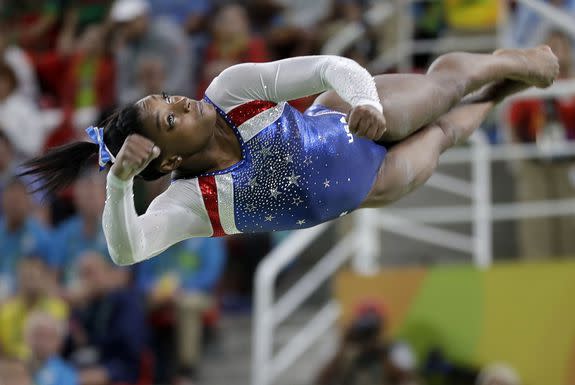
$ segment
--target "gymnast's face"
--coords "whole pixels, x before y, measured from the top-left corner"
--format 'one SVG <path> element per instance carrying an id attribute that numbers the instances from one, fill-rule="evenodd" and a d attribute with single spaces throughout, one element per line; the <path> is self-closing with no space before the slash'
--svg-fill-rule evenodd
<path id="1" fill-rule="evenodd" d="M 143 134 L 157 145 L 161 151 L 159 162 L 160 171 L 169 172 L 177 168 L 182 158 L 186 158 L 195 154 L 207 147 L 215 132 L 217 113 L 212 105 L 203 101 L 197 101 L 181 96 L 171 96 L 165 95 L 151 95 L 137 102 L 142 112 Z"/>

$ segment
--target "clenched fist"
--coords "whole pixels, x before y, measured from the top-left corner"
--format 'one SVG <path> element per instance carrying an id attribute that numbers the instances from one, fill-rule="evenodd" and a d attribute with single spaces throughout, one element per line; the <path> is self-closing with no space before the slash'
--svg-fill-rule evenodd
<path id="1" fill-rule="evenodd" d="M 150 140 L 140 135 L 134 134 L 127 137 L 119 152 L 111 169 L 115 176 L 122 180 L 129 180 L 135 176 L 140 172 L 154 159 L 160 155 L 160 149 Z"/>
<path id="2" fill-rule="evenodd" d="M 361 105 L 353 108 L 349 113 L 347 119 L 350 131 L 354 134 L 374 140 L 379 140 L 387 129 L 384 115 L 375 108 L 375 107 L 367 105 Z"/>

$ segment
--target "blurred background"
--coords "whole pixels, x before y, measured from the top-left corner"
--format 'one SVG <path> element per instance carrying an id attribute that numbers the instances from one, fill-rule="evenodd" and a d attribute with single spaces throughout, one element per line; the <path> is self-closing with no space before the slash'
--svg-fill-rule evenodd
<path id="1" fill-rule="evenodd" d="M 0 385 L 272 385 L 575 385 L 575 262 L 575 156 L 575 83 L 572 79 L 575 26 L 575 0 L 244 0 L 0 0 Z M 174 246 L 160 256 L 130 268 L 112 266 L 100 223 L 105 197 L 105 173 L 86 171 L 74 186 L 54 197 L 35 193 L 33 180 L 15 178 L 22 161 L 70 141 L 87 140 L 83 129 L 104 119 L 117 107 L 158 91 L 200 98 L 211 80 L 226 67 L 242 62 L 261 62 L 301 55 L 332 54 L 351 57 L 374 73 L 421 72 L 439 54 L 455 50 L 489 52 L 502 47 L 525 47 L 549 43 L 561 62 L 561 80 L 545 91 L 529 91 L 503 104 L 469 143 L 446 154 L 438 172 L 421 190 L 384 210 L 367 210 L 305 231 L 189 240 Z M 169 179 L 151 183 L 135 183 L 135 198 L 139 213 L 168 185 Z M 289 102 L 303 111 L 314 99 L 310 97 Z"/>

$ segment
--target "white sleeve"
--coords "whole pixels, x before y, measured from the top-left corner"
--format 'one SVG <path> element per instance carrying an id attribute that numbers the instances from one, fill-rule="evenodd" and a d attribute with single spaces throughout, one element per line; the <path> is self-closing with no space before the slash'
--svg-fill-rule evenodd
<path id="1" fill-rule="evenodd" d="M 187 238 L 195 237 L 210 236 L 212 231 L 208 217 L 202 214 L 191 205 L 183 204 L 181 200 L 184 192 L 171 186 L 154 200 L 144 215 L 138 216 L 135 209 L 133 198 L 133 181 L 121 181 L 110 171 L 107 178 L 107 197 L 103 215 L 103 226 L 110 254 L 114 262 L 119 265 L 130 265 L 152 257 L 160 253 L 172 245 Z"/>
<path id="2" fill-rule="evenodd" d="M 370 105 L 382 112 L 382 108 L 374 80 L 367 70 L 351 59 L 337 56 L 326 55 L 297 57 L 266 63 L 246 63 L 233 66 L 223 71 L 208 87 L 206 94 L 210 99 L 226 112 L 241 104 L 254 100 L 267 100 L 275 102 L 281 102 L 295 99 L 329 90 L 334 90 L 345 101 L 354 107 L 360 105 Z"/>

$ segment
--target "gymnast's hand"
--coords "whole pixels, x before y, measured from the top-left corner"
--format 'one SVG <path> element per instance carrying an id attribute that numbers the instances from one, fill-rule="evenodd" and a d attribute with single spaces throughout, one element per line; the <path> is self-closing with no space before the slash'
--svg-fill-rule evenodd
<path id="1" fill-rule="evenodd" d="M 117 156 L 115 161 L 111 169 L 115 176 L 122 180 L 130 180 L 140 172 L 154 159 L 160 155 L 160 149 L 150 140 L 140 135 L 134 134 L 127 137 Z"/>
<path id="2" fill-rule="evenodd" d="M 385 116 L 374 107 L 367 105 L 361 105 L 352 108 L 348 115 L 348 123 L 350 131 L 354 134 L 378 141 L 387 130 Z"/>

